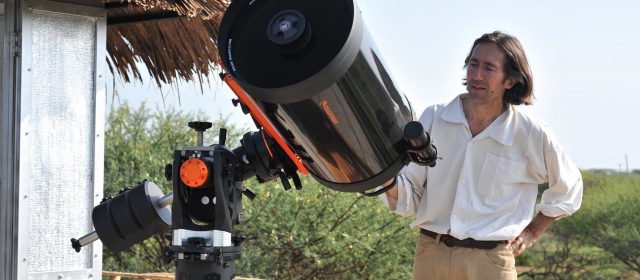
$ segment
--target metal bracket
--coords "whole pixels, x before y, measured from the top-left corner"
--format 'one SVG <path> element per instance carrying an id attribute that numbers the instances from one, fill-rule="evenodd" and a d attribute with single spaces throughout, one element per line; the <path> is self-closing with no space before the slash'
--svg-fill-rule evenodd
<path id="1" fill-rule="evenodd" d="M 22 37 L 22 31 L 18 30 L 13 32 L 13 35 L 11 39 L 12 40 L 11 45 L 11 56 L 14 57 L 18 57 L 21 55 Z"/>

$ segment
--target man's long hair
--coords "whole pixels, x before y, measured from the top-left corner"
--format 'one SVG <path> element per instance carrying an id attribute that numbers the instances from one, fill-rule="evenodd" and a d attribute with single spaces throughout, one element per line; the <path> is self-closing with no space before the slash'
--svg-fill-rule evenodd
<path id="1" fill-rule="evenodd" d="M 505 65 L 503 65 L 506 78 L 512 78 L 517 82 L 511 89 L 507 89 L 503 97 L 503 101 L 508 104 L 519 105 L 523 104 L 527 105 L 531 105 L 534 98 L 533 91 L 533 81 L 531 71 L 523 47 L 516 37 L 498 31 L 485 34 L 475 40 L 470 52 L 464 62 L 464 68 L 466 69 L 468 65 L 474 49 L 479 43 L 489 43 L 497 46 L 502 49 L 505 55 Z M 463 85 L 467 86 L 467 80 L 465 76 Z"/>

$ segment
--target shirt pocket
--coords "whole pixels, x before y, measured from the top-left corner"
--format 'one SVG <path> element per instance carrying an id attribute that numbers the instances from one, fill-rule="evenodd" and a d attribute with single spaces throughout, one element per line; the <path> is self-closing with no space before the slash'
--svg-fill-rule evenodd
<path id="1" fill-rule="evenodd" d="M 520 183 L 522 183 L 526 177 L 526 161 L 519 161 L 502 157 L 489 153 L 486 158 L 479 176 L 476 190 L 478 194 L 493 197 L 506 197 L 518 190 Z"/>

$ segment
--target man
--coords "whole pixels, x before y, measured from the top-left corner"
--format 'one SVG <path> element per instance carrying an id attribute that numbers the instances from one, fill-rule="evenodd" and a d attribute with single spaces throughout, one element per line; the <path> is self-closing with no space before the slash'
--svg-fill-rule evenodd
<path id="1" fill-rule="evenodd" d="M 403 216 L 417 215 L 411 226 L 420 228 L 415 255 L 413 273 L 415 279 L 516 279 L 515 257 L 534 244 L 555 220 L 572 214 L 580 207 L 582 195 L 582 179 L 579 171 L 545 125 L 519 110 L 518 105 L 532 103 L 532 78 L 524 50 L 516 38 L 500 32 L 493 32 L 482 36 L 475 41 L 465 61 L 467 93 L 459 95 L 450 103 L 428 107 L 419 120 L 430 134 L 441 158 L 433 169 L 409 163 L 393 181 L 394 187 L 380 198 L 393 212 Z M 543 192 L 540 204 L 536 205 L 538 185 L 549 181 L 549 188 Z"/>

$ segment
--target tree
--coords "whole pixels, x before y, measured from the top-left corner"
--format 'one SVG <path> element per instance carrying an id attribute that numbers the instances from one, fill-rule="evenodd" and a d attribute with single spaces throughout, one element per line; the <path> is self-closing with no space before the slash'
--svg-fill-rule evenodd
<path id="1" fill-rule="evenodd" d="M 547 234 L 532 248 L 526 252 L 532 260 L 533 270 L 523 274 L 532 278 L 555 279 L 610 279 L 614 278 L 633 279 L 640 277 L 640 216 L 636 213 L 640 207 L 640 193 L 637 188 L 640 184 L 640 176 L 633 174 L 629 175 L 625 174 L 608 175 L 600 172 L 588 172 L 583 172 L 584 196 L 581 209 L 572 216 L 556 222 Z"/>
<path id="2" fill-rule="evenodd" d="M 609 253 L 619 260 L 630 269 L 640 274 L 640 217 L 637 212 L 640 207 L 640 193 L 637 188 L 640 184 L 640 175 L 619 174 L 608 176 L 585 174 L 585 193 L 582 211 L 576 214 L 576 218 L 566 223 L 558 230 L 573 230 L 575 234 L 579 236 L 589 244 L 596 246 Z"/>
<path id="3" fill-rule="evenodd" d="M 257 193 L 257 199 L 245 203 L 244 221 L 237 229 L 248 238 L 244 243 L 245 249 L 239 265 L 239 275 L 258 277 L 283 279 L 407 279 L 411 278 L 416 233 L 408 229 L 409 220 L 390 213 L 377 199 L 351 193 L 339 193 L 322 186 L 309 177 L 302 177 L 303 187 L 301 191 L 283 191 L 281 185 L 273 183 L 263 185 L 251 184 L 247 186 Z"/>

